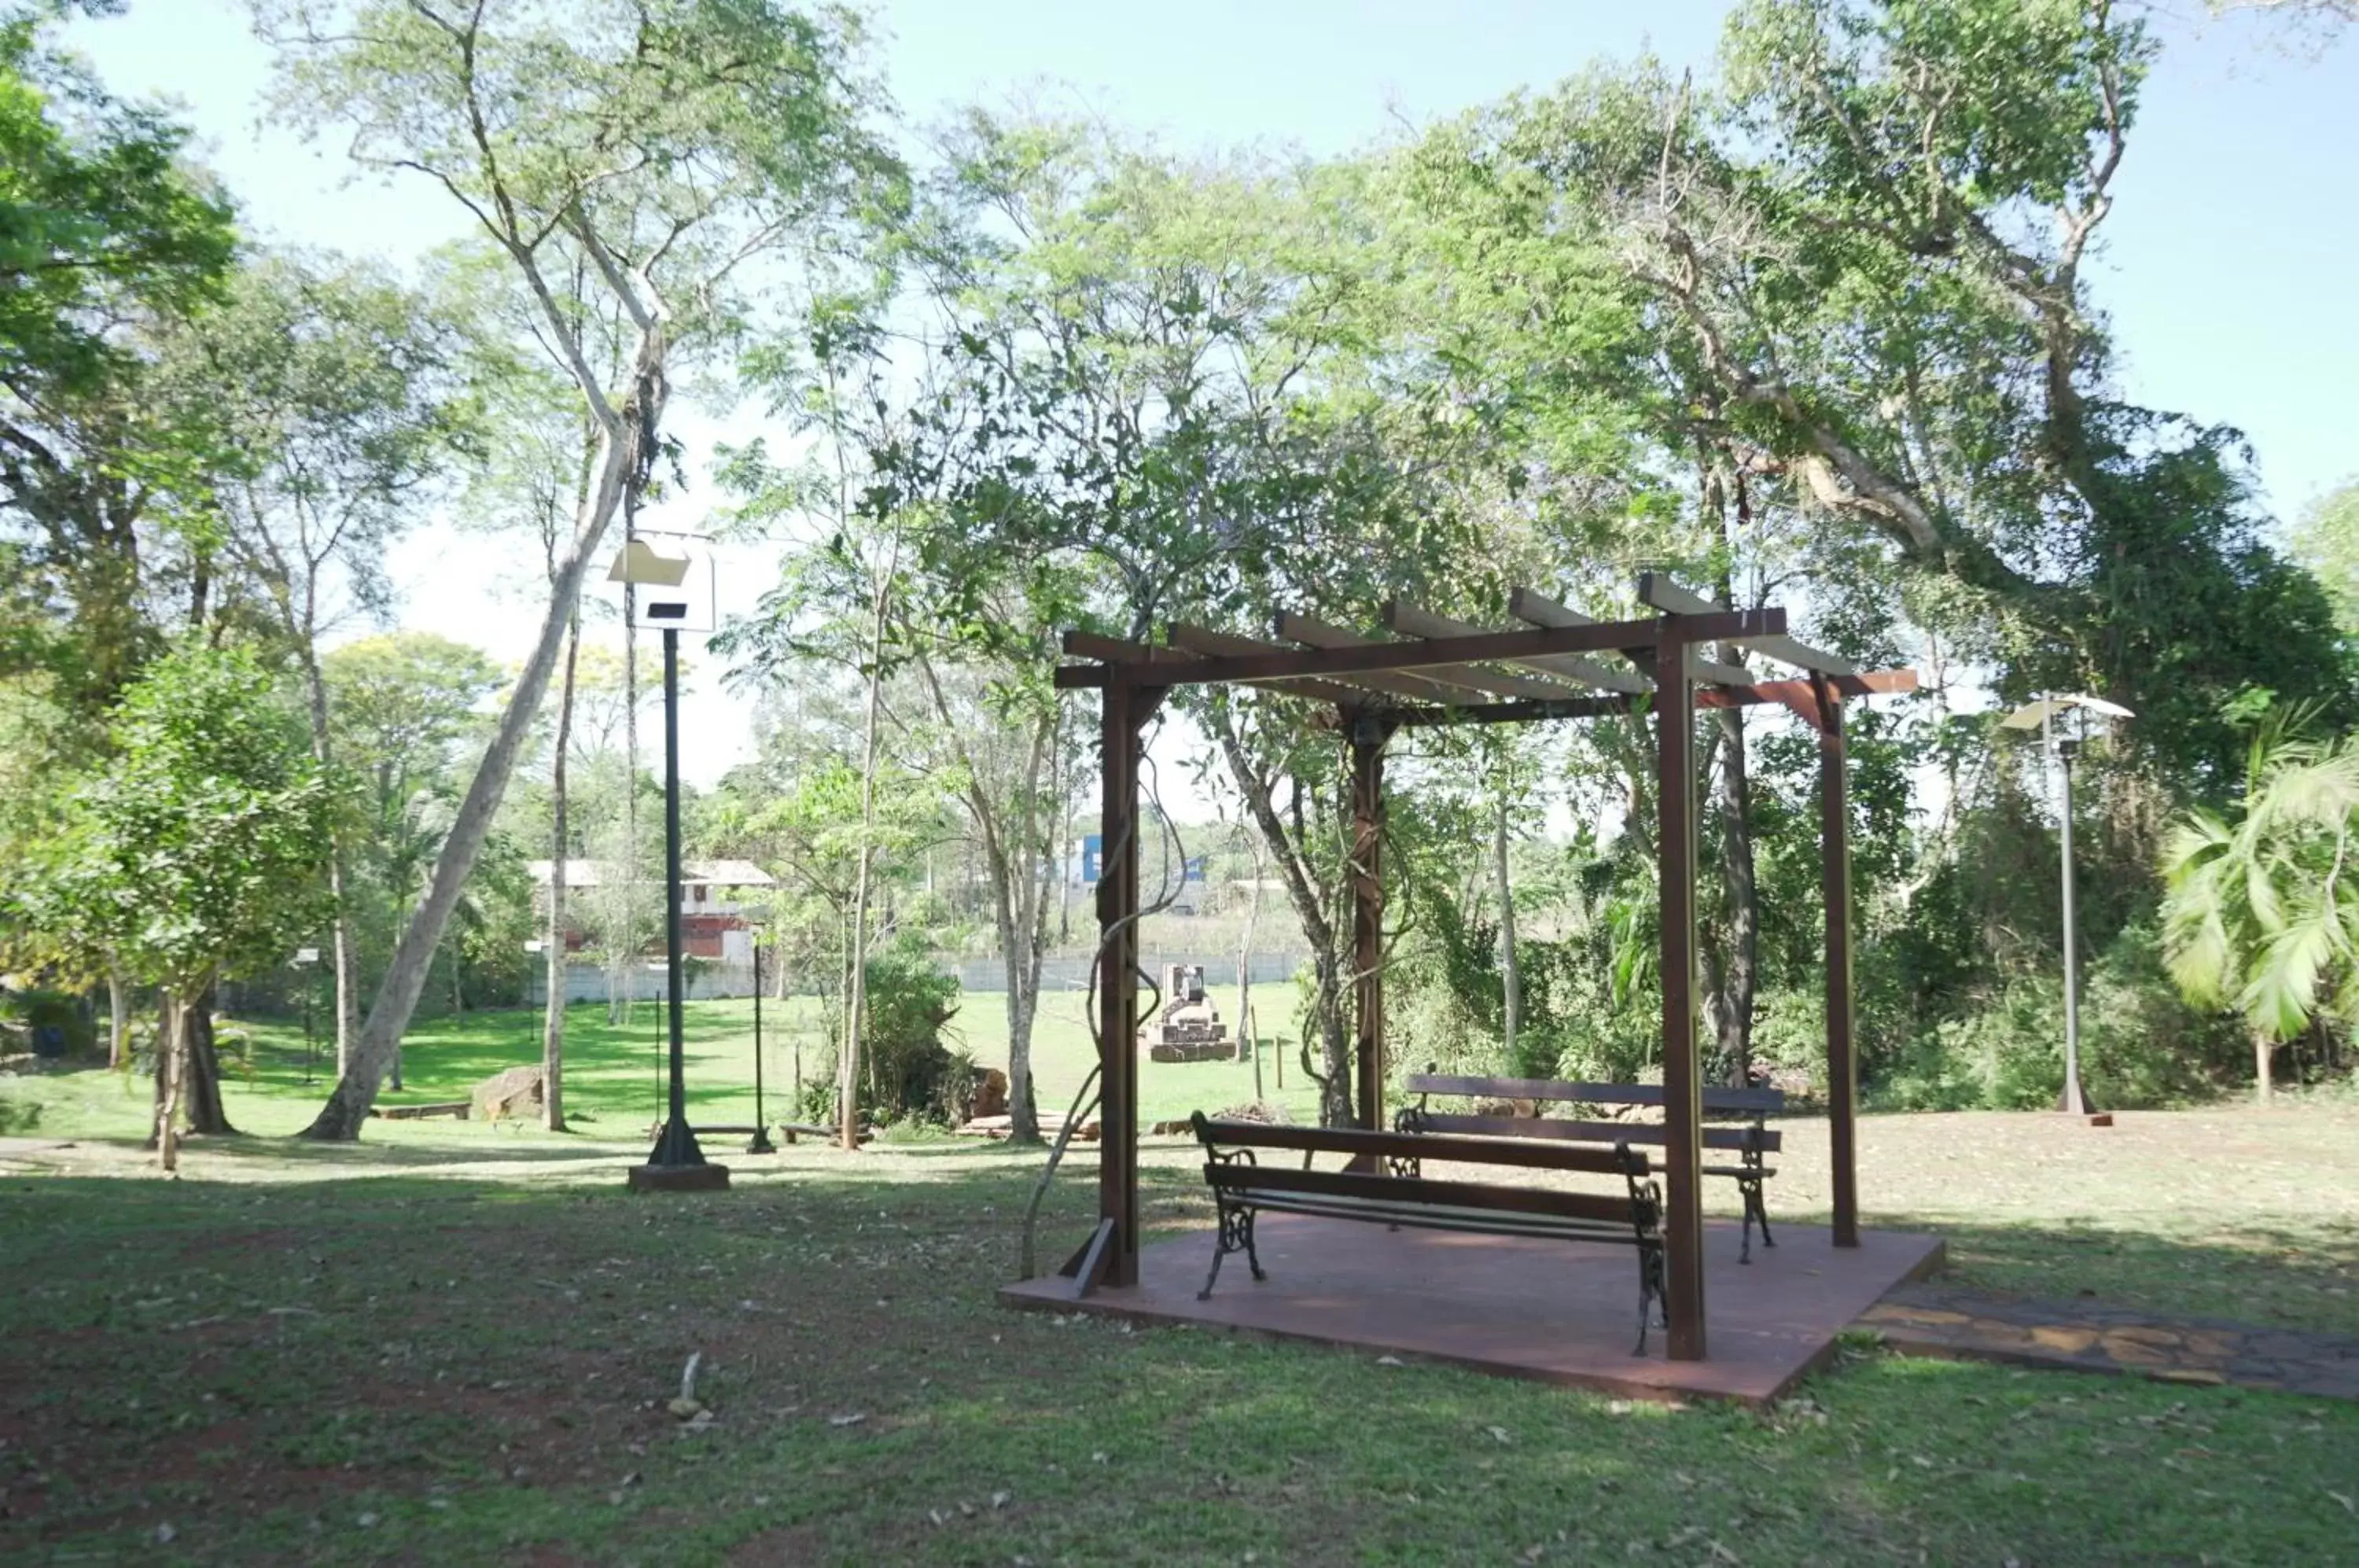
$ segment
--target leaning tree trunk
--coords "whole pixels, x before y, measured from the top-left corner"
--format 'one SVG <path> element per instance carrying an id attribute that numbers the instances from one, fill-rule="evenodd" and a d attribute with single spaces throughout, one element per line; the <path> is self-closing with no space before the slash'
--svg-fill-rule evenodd
<path id="1" fill-rule="evenodd" d="M 1726 1083 L 1739 1088 L 1748 1083 L 1756 997 L 1759 920 L 1743 713 L 1733 706 L 1715 713 L 1722 733 L 1715 782 L 1720 829 L 1721 870 L 1726 910 L 1726 951 L 1719 964 L 1714 1011 L 1717 1030 L 1717 1052 Z M 1723 646 L 1720 657 L 1734 663 L 1736 650 Z"/>
<path id="2" fill-rule="evenodd" d="M 551 789 L 552 859 L 548 920 L 544 941 L 547 983 L 543 1024 L 544 1127 L 554 1133 L 567 1130 L 562 1106 L 562 1065 L 566 1007 L 566 870 L 569 847 L 567 756 L 570 741 L 580 642 L 580 620 L 578 611 L 570 619 L 553 755 Z"/>
<path id="3" fill-rule="evenodd" d="M 657 409 L 626 408 L 616 428 L 602 431 L 598 484 L 581 509 L 575 535 L 559 572 L 549 614 L 435 862 L 426 896 L 404 928 L 348 1067 L 304 1136 L 325 1140 L 356 1139 L 392 1062 L 427 976 L 427 969 L 473 868 L 557 664 L 567 625 L 592 558 L 620 501 L 625 479 L 637 461 L 641 432 L 655 428 Z M 651 335 L 643 353 L 637 381 L 641 397 L 660 399 L 661 341 Z"/>
<path id="4" fill-rule="evenodd" d="M 1348 1127 L 1354 1125 L 1351 1044 L 1343 1018 L 1343 964 L 1339 955 L 1336 926 L 1321 902 L 1315 877 L 1301 846 L 1307 842 L 1299 780 L 1292 803 L 1292 830 L 1276 809 L 1269 780 L 1251 763 L 1227 704 L 1216 701 L 1208 717 L 1232 777 L 1267 852 L 1277 863 L 1304 936 L 1311 947 L 1314 982 L 1310 1015 L 1301 1045 L 1303 1067 L 1319 1085 L 1321 1126 Z M 1324 1073 L 1310 1064 L 1310 1043 L 1314 1034 L 1320 1041 Z"/>

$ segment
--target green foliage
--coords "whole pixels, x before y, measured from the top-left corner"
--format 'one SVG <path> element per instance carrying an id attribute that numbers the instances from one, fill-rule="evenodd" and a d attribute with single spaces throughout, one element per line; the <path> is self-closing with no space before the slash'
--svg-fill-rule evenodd
<path id="1" fill-rule="evenodd" d="M 2169 886 L 2166 931 L 2171 975 L 2190 1002 L 2236 1009 L 2257 1038 L 2278 1042 L 2297 1039 L 2330 1006 L 2348 1016 L 2359 999 L 2350 984 L 2359 931 L 2359 903 L 2343 885 L 2354 818 L 2359 812 L 2359 740 L 2327 744 L 2292 737 L 2283 722 L 2265 725 L 2251 743 L 2243 810 L 2234 822 L 2201 809 L 2188 813 L 2169 838 L 2165 868 Z"/>
<path id="2" fill-rule="evenodd" d="M 218 976 L 271 968 L 320 920 L 330 795 L 294 717 L 269 677 L 248 655 L 190 639 L 155 662 L 130 689 L 114 716 L 114 757 L 79 789 L 67 807 L 64 827 L 29 884 L 11 893 L 25 925 L 70 953 L 117 965 L 132 979 L 193 998 Z"/>
<path id="3" fill-rule="evenodd" d="M 33 1032 L 50 1028 L 61 1032 L 69 1054 L 86 1055 L 94 1048 L 95 1037 L 92 1021 L 80 998 L 61 991 L 39 988 L 17 990 L 0 987 L 0 1040 L 5 1040 L 7 1054 L 30 1049 Z"/>
<path id="4" fill-rule="evenodd" d="M 949 1045 L 943 1034 L 959 1009 L 960 986 L 956 976 L 940 971 L 923 942 L 905 937 L 871 953 L 866 966 L 862 1033 L 860 1114 L 878 1126 L 911 1122 L 950 1126 L 973 1094 L 977 1070 L 973 1057 Z M 835 1117 L 835 1050 L 832 1047 L 806 1065 L 801 1116 L 816 1125 L 832 1125 Z"/>

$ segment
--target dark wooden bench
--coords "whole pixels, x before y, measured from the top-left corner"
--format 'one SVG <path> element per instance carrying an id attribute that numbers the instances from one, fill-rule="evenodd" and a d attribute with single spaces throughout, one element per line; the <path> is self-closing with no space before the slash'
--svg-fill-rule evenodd
<path id="1" fill-rule="evenodd" d="M 1205 1177 L 1215 1197 L 1219 1220 L 1215 1256 L 1200 1300 L 1210 1297 L 1226 1256 L 1245 1251 L 1255 1280 L 1266 1279 L 1255 1248 L 1255 1218 L 1261 1210 L 1436 1229 L 1634 1246 L 1639 1257 L 1640 1330 L 1636 1354 L 1644 1355 L 1650 1312 L 1665 1311 L 1660 1192 L 1647 1158 L 1625 1143 L 1610 1149 L 1351 1128 L 1325 1128 L 1211 1120 L 1199 1112 L 1190 1121 L 1206 1153 Z M 1425 1160 L 1621 1176 L 1626 1188 L 1623 1195 L 1424 1178 Z M 1299 1151 L 1305 1156 L 1301 1169 L 1259 1164 L 1256 1149 Z M 1343 1171 L 1310 1170 L 1310 1157 L 1323 1153 L 1343 1154 L 1352 1164 Z"/>
<path id="2" fill-rule="evenodd" d="M 1668 1134 L 1662 1123 L 1435 1113 L 1425 1103 L 1434 1095 L 1602 1105 L 1662 1106 L 1663 1092 L 1659 1086 L 1447 1075 L 1430 1073 L 1408 1075 L 1404 1087 L 1419 1101 L 1396 1114 L 1397 1131 L 1545 1139 L 1573 1143 L 1665 1145 Z M 1703 1088 L 1701 1093 L 1704 1116 L 1743 1119 L 1746 1125 L 1702 1127 L 1703 1150 L 1735 1155 L 1732 1162 L 1704 1164 L 1702 1174 L 1734 1180 L 1744 1199 L 1744 1226 L 1739 1261 L 1749 1264 L 1751 1233 L 1757 1223 L 1766 1247 L 1775 1247 L 1767 1215 L 1762 1185 L 1777 1174 L 1765 1157 L 1781 1151 L 1782 1135 L 1766 1126 L 1766 1117 L 1785 1110 L 1786 1095 L 1776 1088 Z"/>

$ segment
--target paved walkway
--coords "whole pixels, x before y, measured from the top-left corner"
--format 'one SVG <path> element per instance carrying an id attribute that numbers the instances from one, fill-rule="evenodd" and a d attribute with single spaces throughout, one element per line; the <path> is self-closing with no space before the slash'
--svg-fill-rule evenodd
<path id="1" fill-rule="evenodd" d="M 2359 1339 L 2205 1318 L 2171 1316 L 2087 1301 L 2062 1302 L 2024 1299 L 1936 1281 L 1897 1286 L 1864 1314 L 1855 1325 L 1877 1333 L 1891 1347 L 1906 1354 L 2004 1362 L 2035 1367 L 2136 1374 L 2167 1381 L 2278 1389 L 2308 1395 L 2359 1400 Z"/>

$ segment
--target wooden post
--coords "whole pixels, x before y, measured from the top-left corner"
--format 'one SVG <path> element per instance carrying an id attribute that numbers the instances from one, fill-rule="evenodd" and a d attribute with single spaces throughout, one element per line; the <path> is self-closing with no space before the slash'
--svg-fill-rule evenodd
<path id="1" fill-rule="evenodd" d="M 1154 708 L 1148 695 L 1116 677 L 1103 686 L 1100 877 L 1097 890 L 1101 936 L 1098 978 L 1098 1018 L 1101 1057 L 1100 1220 L 1114 1226 L 1112 1251 L 1105 1260 L 1103 1283 L 1118 1288 L 1136 1282 L 1139 1221 L 1136 1177 L 1136 1128 L 1138 898 L 1137 770 L 1139 714 Z"/>
<path id="2" fill-rule="evenodd" d="M 1695 1026 L 1695 811 L 1692 748 L 1694 705 L 1686 644 L 1676 615 L 1662 619 L 1656 648 L 1658 844 L 1666 1190 L 1665 1232 L 1669 1358 L 1700 1361 L 1707 1356 L 1701 1201 L 1701 1114 Z"/>
<path id="3" fill-rule="evenodd" d="M 1821 850 L 1825 932 L 1825 998 L 1833 1245 L 1845 1248 L 1859 1246 L 1855 1149 L 1857 1079 L 1854 1028 L 1846 750 L 1841 693 L 1823 676 L 1814 677 L 1820 719 Z"/>
<path id="4" fill-rule="evenodd" d="M 1353 906 L 1353 961 L 1356 1012 L 1355 1061 L 1358 1119 L 1364 1127 L 1381 1130 L 1386 1069 L 1383 1037 L 1383 887 L 1381 870 L 1383 752 L 1390 729 L 1375 717 L 1345 713 L 1352 746 L 1352 799 L 1353 816 L 1351 877 Z"/>

